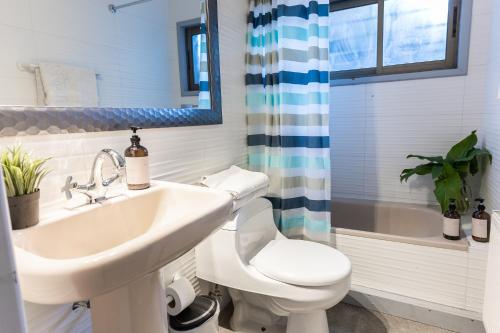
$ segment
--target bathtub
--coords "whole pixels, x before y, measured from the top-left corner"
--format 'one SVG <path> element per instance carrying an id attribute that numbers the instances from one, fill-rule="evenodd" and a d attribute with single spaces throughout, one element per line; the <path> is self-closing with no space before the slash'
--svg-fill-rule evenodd
<path id="1" fill-rule="evenodd" d="M 346 199 L 335 199 L 332 203 L 332 225 L 331 244 L 350 258 L 352 265 L 352 290 L 374 295 L 384 294 L 386 298 L 397 299 L 403 295 L 408 303 L 418 304 L 430 309 L 436 307 L 445 312 L 456 313 L 472 319 L 479 319 L 482 307 L 484 282 L 487 254 L 487 244 L 474 242 L 470 237 L 464 234 L 462 239 L 458 241 L 445 240 L 442 235 L 442 217 L 438 208 L 418 205 Z M 464 228 L 467 232 L 469 221 L 465 218 Z"/>
<path id="2" fill-rule="evenodd" d="M 430 207 L 423 205 L 371 201 L 365 200 L 337 199 L 332 202 L 332 229 L 334 233 L 399 242 L 418 245 L 466 251 L 468 246 L 465 234 L 462 230 L 462 239 L 458 241 L 447 240 L 442 235 L 442 225 L 443 217 L 438 207 Z"/>

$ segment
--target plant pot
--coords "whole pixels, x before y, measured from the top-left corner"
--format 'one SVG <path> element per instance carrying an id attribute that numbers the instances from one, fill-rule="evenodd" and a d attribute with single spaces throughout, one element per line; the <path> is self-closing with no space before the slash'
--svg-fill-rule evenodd
<path id="1" fill-rule="evenodd" d="M 12 228 L 14 230 L 24 229 L 38 224 L 39 220 L 39 207 L 40 191 L 38 190 L 32 193 L 20 196 L 13 197 L 9 197 L 8 200 L 10 213 Z"/>

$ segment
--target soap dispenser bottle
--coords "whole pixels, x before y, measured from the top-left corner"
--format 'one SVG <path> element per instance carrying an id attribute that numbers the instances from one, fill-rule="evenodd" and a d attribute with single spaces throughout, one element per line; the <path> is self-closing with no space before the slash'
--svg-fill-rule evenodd
<path id="1" fill-rule="evenodd" d="M 483 203 L 484 203 L 484 199 L 479 198 L 474 201 L 480 202 L 477 209 L 472 215 L 472 237 L 475 241 L 480 242 L 489 242 L 489 238 L 491 225 L 491 219 L 490 214 L 486 213 L 486 208 Z"/>
<path id="2" fill-rule="evenodd" d="M 128 188 L 131 190 L 139 190 L 148 188 L 150 185 L 149 163 L 148 150 L 144 147 L 140 145 L 140 138 L 137 134 L 137 131 L 143 128 L 132 126 L 129 128 L 132 130 L 133 134 L 130 140 L 132 144 L 125 150 L 126 168 L 126 175 Z"/>
<path id="3" fill-rule="evenodd" d="M 451 240 L 460 240 L 460 231 L 461 217 L 456 208 L 455 199 L 450 199 L 449 209 L 444 213 L 443 222 L 443 234 L 444 238 Z"/>

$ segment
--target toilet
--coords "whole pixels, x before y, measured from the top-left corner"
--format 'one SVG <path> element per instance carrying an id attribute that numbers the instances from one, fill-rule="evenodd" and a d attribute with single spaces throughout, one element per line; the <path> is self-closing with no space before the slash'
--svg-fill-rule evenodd
<path id="1" fill-rule="evenodd" d="M 288 239 L 278 231 L 273 219 L 273 209 L 269 200 L 262 198 L 255 198 L 234 212 L 234 218 L 196 247 L 196 262 L 197 276 L 204 280 L 228 287 L 234 306 L 234 312 L 230 323 L 233 330 L 241 332 L 282 332 L 286 328 L 286 333 L 329 333 L 326 310 L 339 303 L 346 295 L 350 288 L 351 264 L 348 258 L 340 252 L 329 246 L 314 242 Z"/>

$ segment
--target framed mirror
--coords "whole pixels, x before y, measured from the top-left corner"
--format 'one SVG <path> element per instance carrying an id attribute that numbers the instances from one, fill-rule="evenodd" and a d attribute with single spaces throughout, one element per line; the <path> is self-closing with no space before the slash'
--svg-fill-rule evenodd
<path id="1" fill-rule="evenodd" d="M 11 6 L 12 22 L 0 22 L 0 43 L 6 47 L 0 56 L 0 136 L 7 136 L 110 131 L 128 129 L 131 125 L 149 128 L 209 125 L 222 123 L 221 93 L 218 30 L 217 0 L 79 0 L 58 2 L 35 1 L 32 12 L 25 13 L 20 6 Z"/>

